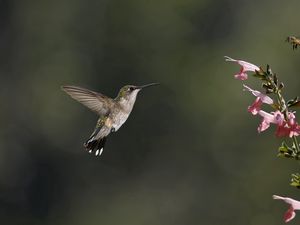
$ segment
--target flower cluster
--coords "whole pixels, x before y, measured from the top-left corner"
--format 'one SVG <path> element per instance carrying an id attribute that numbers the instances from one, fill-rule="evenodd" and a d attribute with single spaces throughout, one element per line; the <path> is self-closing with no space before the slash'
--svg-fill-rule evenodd
<path id="1" fill-rule="evenodd" d="M 278 104 L 274 104 L 274 100 L 267 95 L 260 92 L 261 91 L 254 90 L 244 84 L 244 89 L 252 93 L 256 98 L 252 105 L 248 107 L 248 111 L 254 115 L 258 115 L 262 117 L 261 123 L 258 128 L 259 133 L 264 131 L 270 127 L 270 123 L 276 125 L 276 137 L 287 137 L 300 136 L 300 127 L 296 121 L 294 112 L 285 111 L 287 108 L 284 101 L 279 101 Z M 241 68 L 238 74 L 234 75 L 236 79 L 243 80 L 249 79 L 246 72 L 256 72 L 254 74 L 266 82 L 262 86 L 266 88 L 266 92 L 277 94 L 281 91 L 281 83 L 279 86 L 277 81 L 277 77 L 272 74 L 269 74 L 257 66 L 248 62 L 233 59 L 225 55 L 225 60 L 238 63 L 241 67 Z M 262 104 L 267 104 L 271 106 L 277 110 L 269 113 L 261 110 Z"/>
<path id="2" fill-rule="evenodd" d="M 291 107 L 300 106 L 300 102 L 297 97 L 286 102 L 282 95 L 283 83 L 279 83 L 277 76 L 273 73 L 268 65 L 266 71 L 259 67 L 251 63 L 241 60 L 235 60 L 225 55 L 225 60 L 239 64 L 241 68 L 239 72 L 233 76 L 236 78 L 243 81 L 248 79 L 248 75 L 247 72 L 253 72 L 254 77 L 259 78 L 262 82 L 262 87 L 266 90 L 263 92 L 253 89 L 244 84 L 244 91 L 248 91 L 257 98 L 255 100 L 248 108 L 248 112 L 255 116 L 261 116 L 261 121 L 258 127 L 258 134 L 268 129 L 272 123 L 276 128 L 275 133 L 276 137 L 291 139 L 292 145 L 290 146 L 284 141 L 279 148 L 279 156 L 300 160 L 300 148 L 296 137 L 300 135 L 300 126 L 296 120 L 295 112 L 290 110 Z M 290 198 L 274 195 L 273 198 L 282 200 L 289 204 L 290 206 L 284 216 L 284 221 L 288 222 L 295 217 L 295 210 L 300 210 L 300 202 Z M 292 177 L 291 185 L 300 188 L 300 174 L 293 174 Z M 269 105 L 271 108 L 270 112 L 267 112 L 262 109 L 263 104 Z M 272 98 L 271 99 L 271 95 L 276 97 Z"/>

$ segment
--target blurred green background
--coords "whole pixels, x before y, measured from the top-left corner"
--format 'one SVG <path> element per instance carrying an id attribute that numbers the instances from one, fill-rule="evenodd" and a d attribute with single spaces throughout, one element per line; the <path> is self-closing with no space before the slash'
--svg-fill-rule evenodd
<path id="1" fill-rule="evenodd" d="M 242 90 L 242 82 L 235 80 L 232 76 L 240 69 L 236 64 L 224 62 L 224 55 L 248 61 L 260 66 L 270 65 L 287 87 L 285 96 L 291 98 L 300 93 L 300 50 L 292 51 L 292 47 L 283 41 L 289 35 L 299 35 L 299 0 L 282 1 L 234 0 L 210 1 L 206 0 L 149 1 L 141 0 L 87 0 L 33 1 L 1 0 L 0 5 L 0 100 L 1 104 L 0 117 L 0 224 L 91 225 L 97 224 L 114 225 L 194 225 L 205 224 L 220 225 L 245 224 L 250 225 L 283 224 L 282 217 L 288 205 L 271 199 L 272 194 L 286 195 L 300 200 L 300 191 L 288 185 L 291 173 L 300 171 L 299 164 L 293 161 L 277 158 L 277 148 L 281 140 L 274 138 L 273 128 L 260 135 L 256 131 L 260 119 L 249 115 L 247 107 L 255 98 Z M 119 88 L 126 84 L 145 84 L 151 82 L 161 82 L 160 86 L 147 89 L 140 93 L 131 116 L 120 130 L 109 138 L 101 158 L 97 158 L 85 152 L 82 145 L 94 128 L 97 116 L 62 92 L 59 86 L 69 84 L 87 87 L 112 97 L 116 96 Z M 253 88 L 259 88 L 259 82 L 253 78 L 245 82 Z M 299 214 L 291 224 L 300 223 Z"/>

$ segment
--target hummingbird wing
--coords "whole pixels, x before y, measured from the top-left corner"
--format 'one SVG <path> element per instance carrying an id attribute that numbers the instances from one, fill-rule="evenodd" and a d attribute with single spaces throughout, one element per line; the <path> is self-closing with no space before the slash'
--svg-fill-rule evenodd
<path id="1" fill-rule="evenodd" d="M 74 99 L 76 100 L 90 109 L 96 113 L 101 116 L 107 115 L 108 114 L 110 109 L 109 106 L 113 104 L 114 104 L 113 100 L 106 96 L 100 93 L 95 92 L 84 88 L 73 86 L 62 86 L 62 90 L 63 90 Z"/>

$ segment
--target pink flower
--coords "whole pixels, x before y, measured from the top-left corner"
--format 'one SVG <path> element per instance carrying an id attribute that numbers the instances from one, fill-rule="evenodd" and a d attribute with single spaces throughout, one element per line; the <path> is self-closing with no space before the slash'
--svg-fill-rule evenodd
<path id="1" fill-rule="evenodd" d="M 262 110 L 258 111 L 258 114 L 264 118 L 258 128 L 259 133 L 265 130 L 269 127 L 271 123 L 277 125 L 276 134 L 277 137 L 288 137 L 299 136 L 300 134 L 300 127 L 296 121 L 295 122 L 295 117 L 294 113 L 290 112 L 288 114 L 288 121 L 286 121 L 283 114 L 279 111 L 268 113 Z"/>
<path id="2" fill-rule="evenodd" d="M 276 136 L 280 137 L 284 137 L 289 136 L 290 138 L 294 136 L 299 136 L 300 134 L 300 127 L 298 124 L 295 120 L 296 117 L 295 116 L 293 112 L 289 112 L 288 115 L 288 119 L 287 123 L 285 120 L 284 123 L 280 126 L 278 126 L 276 132 Z"/>
<path id="3" fill-rule="evenodd" d="M 296 121 L 295 120 L 296 117 L 295 117 L 294 113 L 290 112 L 289 111 L 288 119 L 289 129 L 290 127 L 289 137 L 298 136 L 300 135 L 300 127 Z"/>
<path id="4" fill-rule="evenodd" d="M 248 90 L 250 92 L 255 96 L 257 97 L 253 104 L 252 105 L 248 107 L 248 112 L 253 113 L 251 114 L 256 115 L 260 110 L 263 103 L 268 104 L 273 104 L 273 100 L 268 96 L 256 90 L 254 90 L 249 87 L 245 85 L 242 85 L 246 88 L 243 90 Z"/>
<path id="5" fill-rule="evenodd" d="M 266 130 L 270 125 L 271 123 L 273 124 L 277 124 L 278 126 L 282 126 L 284 123 L 284 116 L 280 111 L 272 112 L 271 114 L 266 112 L 262 110 L 261 109 L 258 113 L 259 115 L 263 117 L 263 119 L 261 123 L 258 128 L 258 131 L 259 133 Z"/>
<path id="6" fill-rule="evenodd" d="M 238 74 L 234 75 L 236 79 L 242 80 L 246 80 L 248 77 L 247 73 L 245 72 L 249 71 L 253 72 L 261 70 L 256 65 L 240 60 L 236 60 L 231 58 L 227 56 L 224 56 L 226 61 L 237 62 L 241 67 L 241 68 Z"/>
<path id="7" fill-rule="evenodd" d="M 295 210 L 300 210 L 300 202 L 295 200 L 291 198 L 283 197 L 275 195 L 273 195 L 273 199 L 277 199 L 285 201 L 286 203 L 290 205 L 289 209 L 285 212 L 284 216 L 284 220 L 286 223 L 292 220 L 296 215 Z"/>

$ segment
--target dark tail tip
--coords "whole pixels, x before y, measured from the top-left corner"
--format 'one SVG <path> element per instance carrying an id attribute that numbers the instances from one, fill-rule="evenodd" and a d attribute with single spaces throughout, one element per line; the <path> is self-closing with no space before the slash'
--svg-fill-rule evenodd
<path id="1" fill-rule="evenodd" d="M 92 139 L 87 140 L 84 144 L 84 146 L 89 153 L 95 152 L 95 156 L 100 156 L 102 154 L 106 141 L 106 137 L 96 140 L 90 140 Z"/>

